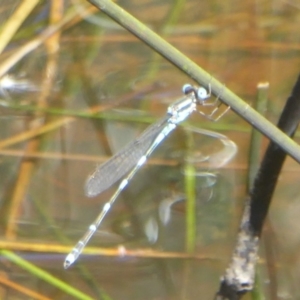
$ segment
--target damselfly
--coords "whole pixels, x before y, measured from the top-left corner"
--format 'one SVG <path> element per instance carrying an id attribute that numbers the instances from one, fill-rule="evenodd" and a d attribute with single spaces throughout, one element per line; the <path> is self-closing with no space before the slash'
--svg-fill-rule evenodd
<path id="1" fill-rule="evenodd" d="M 180 123 L 189 117 L 196 109 L 197 105 L 205 106 L 211 95 L 210 85 L 208 90 L 202 87 L 196 88 L 186 83 L 182 89 L 185 96 L 172 104 L 168 107 L 166 116 L 154 124 L 150 126 L 135 140 L 129 143 L 128 145 L 106 162 L 98 167 L 92 175 L 87 179 L 85 187 L 85 192 L 87 196 L 92 197 L 97 195 L 110 187 L 116 182 L 128 174 L 120 183 L 117 189 L 108 202 L 105 203 L 102 210 L 96 219 L 89 227 L 87 231 L 81 239 L 67 256 L 64 263 L 64 268 L 68 268 L 78 257 L 88 242 L 100 225 L 112 205 L 120 194 L 125 188 L 136 173 L 146 161 L 147 159 L 156 148 L 176 127 Z M 199 113 L 203 114 L 200 110 Z"/>

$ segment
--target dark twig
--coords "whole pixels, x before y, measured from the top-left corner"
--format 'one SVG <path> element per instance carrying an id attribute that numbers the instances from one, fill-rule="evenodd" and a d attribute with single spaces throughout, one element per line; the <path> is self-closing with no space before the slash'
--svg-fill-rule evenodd
<path id="1" fill-rule="evenodd" d="M 252 190 L 247 198 L 244 213 L 240 227 L 237 244 L 230 265 L 226 271 L 221 283 L 220 289 L 215 299 L 240 299 L 247 291 L 252 290 L 254 282 L 255 268 L 259 242 L 259 238 L 261 234 L 263 226 L 271 201 L 272 196 L 283 164 L 287 154 L 272 141 L 268 147 L 257 175 L 254 182 Z M 292 94 L 288 99 L 281 115 L 278 126 L 283 132 L 292 137 L 297 129 L 300 117 L 300 75 L 293 89 Z"/>
<path id="2" fill-rule="evenodd" d="M 251 200 L 250 223 L 252 228 L 256 235 L 260 236 L 262 229 L 263 223 L 265 219 L 277 181 L 281 169 L 286 157 L 286 153 L 274 143 L 272 141 L 267 149 L 259 171 L 255 179 L 253 188 L 251 192 Z M 291 137 L 293 137 L 298 125 L 300 118 L 300 75 L 293 89 L 291 96 L 288 98 L 278 123 L 278 128 Z"/>

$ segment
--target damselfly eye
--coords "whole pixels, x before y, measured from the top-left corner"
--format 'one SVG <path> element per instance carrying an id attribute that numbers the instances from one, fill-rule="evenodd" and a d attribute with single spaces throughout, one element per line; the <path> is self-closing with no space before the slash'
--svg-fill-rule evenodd
<path id="1" fill-rule="evenodd" d="M 186 95 L 192 92 L 194 92 L 194 88 L 189 84 L 184 84 L 182 88 L 182 92 Z"/>
<path id="2" fill-rule="evenodd" d="M 197 95 L 198 99 L 205 100 L 208 96 L 207 90 L 205 88 L 202 87 L 198 88 L 197 93 Z"/>

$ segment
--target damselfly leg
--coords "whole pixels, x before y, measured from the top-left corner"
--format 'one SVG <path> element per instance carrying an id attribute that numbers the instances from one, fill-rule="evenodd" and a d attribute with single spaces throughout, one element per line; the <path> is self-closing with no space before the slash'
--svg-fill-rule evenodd
<path id="1" fill-rule="evenodd" d="M 208 113 L 201 110 L 197 110 L 197 112 L 205 117 L 210 120 L 215 122 L 225 115 L 230 108 L 230 106 L 228 106 L 218 115 L 216 115 L 220 108 L 223 104 L 219 99 L 221 99 L 225 85 L 223 86 L 218 95 L 213 101 L 209 101 L 207 100 L 211 98 L 211 85 L 212 84 L 208 83 L 208 89 L 207 91 L 204 87 L 200 87 L 198 88 L 193 86 L 189 84 L 185 84 L 182 89 L 184 94 L 188 94 L 193 93 L 197 99 L 199 104 L 204 107 L 208 106 L 209 107 L 213 107 L 213 110 Z"/>

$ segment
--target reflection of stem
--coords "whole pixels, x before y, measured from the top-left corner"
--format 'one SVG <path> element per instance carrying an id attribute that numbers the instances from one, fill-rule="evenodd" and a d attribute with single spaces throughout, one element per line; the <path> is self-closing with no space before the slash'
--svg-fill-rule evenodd
<path id="1" fill-rule="evenodd" d="M 211 154 L 207 156 L 206 160 L 207 164 L 208 162 L 209 168 L 214 168 L 214 169 L 223 167 L 235 156 L 237 152 L 237 145 L 226 136 L 217 132 L 201 128 L 199 128 L 192 126 L 187 125 L 183 127 L 186 128 L 184 129 L 191 131 L 204 135 L 209 136 L 218 140 L 223 144 L 223 148 L 220 151 L 212 153 Z M 189 161 L 195 163 L 198 161 L 190 159 L 192 160 Z"/>

